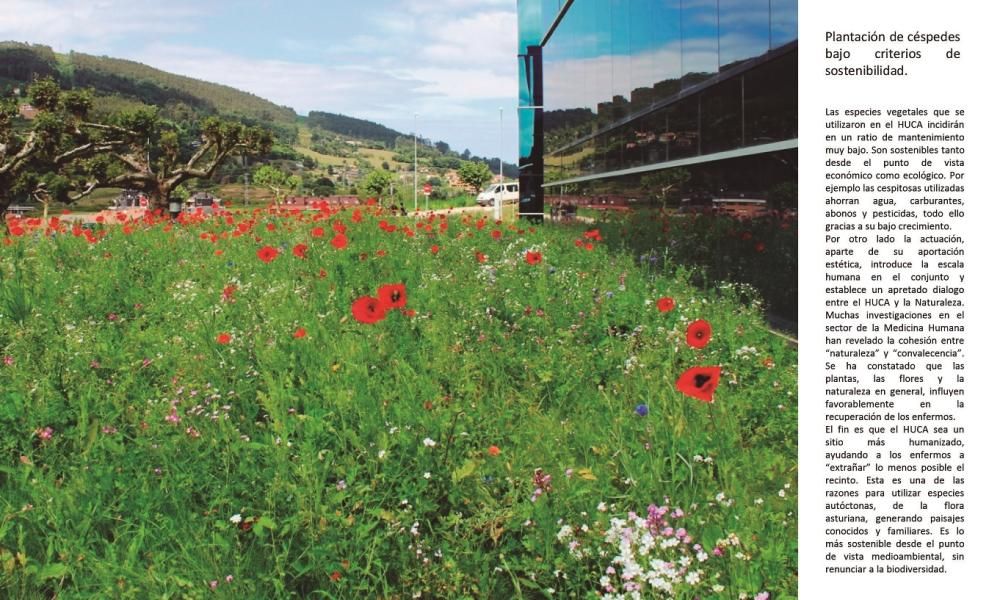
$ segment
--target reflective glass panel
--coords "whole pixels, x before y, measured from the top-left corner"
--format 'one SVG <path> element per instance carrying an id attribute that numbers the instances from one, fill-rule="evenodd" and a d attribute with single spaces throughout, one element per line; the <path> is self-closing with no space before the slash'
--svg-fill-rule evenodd
<path id="1" fill-rule="evenodd" d="M 746 125 L 746 145 L 755 145 L 796 138 L 797 134 L 797 52 L 791 52 L 786 55 L 747 72 L 744 76 L 744 110 Z"/>
<path id="2" fill-rule="evenodd" d="M 681 33 L 682 39 L 681 58 L 684 87 L 693 85 L 717 73 L 719 68 L 718 5 L 716 0 L 683 0 L 681 11 Z"/>
<path id="3" fill-rule="evenodd" d="M 719 57 L 720 71 L 730 68 L 748 59 L 765 53 L 769 50 L 770 0 L 719 0 Z"/>
<path id="4" fill-rule="evenodd" d="M 698 97 L 690 97 L 672 105 L 667 109 L 666 120 L 668 152 L 670 160 L 689 157 L 699 153 Z"/>
<path id="5" fill-rule="evenodd" d="M 632 111 L 636 112 L 659 100 L 663 100 L 679 90 L 679 80 L 681 75 L 680 0 L 631 0 L 630 47 L 630 73 L 633 88 L 631 94 Z"/>
<path id="6" fill-rule="evenodd" d="M 770 45 L 772 49 L 797 39 L 797 0 L 771 0 L 770 7 Z"/>
<path id="7" fill-rule="evenodd" d="M 712 86 L 703 93 L 701 99 L 701 153 L 705 154 L 733 149 L 743 145 L 741 98 L 741 77 L 733 77 L 717 85 Z"/>

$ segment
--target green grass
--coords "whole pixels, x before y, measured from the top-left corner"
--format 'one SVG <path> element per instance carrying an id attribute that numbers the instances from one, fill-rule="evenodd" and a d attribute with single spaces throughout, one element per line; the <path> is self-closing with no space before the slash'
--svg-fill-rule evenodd
<path id="1" fill-rule="evenodd" d="M 21 226 L 0 244 L 0 594 L 12 598 L 293 598 L 436 597 L 447 598 L 591 598 L 617 549 L 601 558 L 603 532 L 618 518 L 656 503 L 688 514 L 665 517 L 692 538 L 661 553 L 666 559 L 705 548 L 699 584 L 677 583 L 677 598 L 730 598 L 767 591 L 772 599 L 796 597 L 796 351 L 767 331 L 753 291 L 739 284 L 693 285 L 698 272 L 664 261 L 651 266 L 572 225 L 531 229 L 514 221 L 497 226 L 476 214 L 425 223 L 366 212 L 277 216 L 263 211 L 189 224 L 151 223 L 48 235 Z M 405 283 L 407 304 L 373 325 L 356 321 L 351 305 L 390 283 Z M 723 373 L 712 405 L 684 394 L 674 384 L 690 367 L 719 365 Z M 685 333 L 696 318 L 712 323 L 711 339 L 702 350 L 688 346 Z M 345 228 L 349 245 L 340 251 L 330 245 L 334 226 Z M 280 251 L 270 264 L 257 257 L 265 245 Z M 669 295 L 677 308 L 661 313 L 656 301 Z M 538 265 L 526 262 L 527 251 L 541 253 Z M 622 235 L 605 223 L 603 239 Z"/>

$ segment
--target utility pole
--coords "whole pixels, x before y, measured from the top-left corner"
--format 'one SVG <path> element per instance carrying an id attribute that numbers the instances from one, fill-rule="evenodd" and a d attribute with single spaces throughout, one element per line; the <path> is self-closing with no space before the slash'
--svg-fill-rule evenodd
<path id="1" fill-rule="evenodd" d="M 499 154 L 500 166 L 500 185 L 499 198 L 495 202 L 494 216 L 496 221 L 502 219 L 502 207 L 505 188 L 504 184 L 503 167 L 503 161 L 502 157 L 503 149 L 503 108 L 499 107 L 500 117 L 500 133 L 499 138 L 500 150 Z"/>
<path id="2" fill-rule="evenodd" d="M 417 122 L 418 114 L 414 112 L 414 156 L 413 179 L 413 183 L 414 213 L 418 212 L 419 210 L 417 191 Z"/>
<path id="3" fill-rule="evenodd" d="M 242 159 L 244 170 L 243 179 L 244 177 L 244 207 L 248 206 L 249 202 L 248 198 L 249 188 L 249 175 L 247 169 L 247 154 L 242 155 Z"/>

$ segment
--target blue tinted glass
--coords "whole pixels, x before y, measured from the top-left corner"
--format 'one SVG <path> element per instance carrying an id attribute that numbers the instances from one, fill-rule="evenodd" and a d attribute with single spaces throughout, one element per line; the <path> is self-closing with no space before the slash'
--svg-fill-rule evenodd
<path id="1" fill-rule="evenodd" d="M 746 60 L 765 53 L 769 50 L 770 0 L 719 0 L 719 55 L 720 71 Z"/>
<path id="2" fill-rule="evenodd" d="M 582 0 L 575 3 L 561 22 L 559 27 L 544 48 L 545 102 L 546 110 L 556 110 L 578 108 L 588 108 L 595 109 L 599 100 L 595 98 L 592 89 L 592 65 L 600 50 L 594 42 L 592 33 L 593 17 L 593 1 Z"/>
<path id="3" fill-rule="evenodd" d="M 646 165 L 794 137 L 795 76 L 787 70 L 794 58 L 777 60 L 765 70 L 763 65 L 728 79 L 726 70 L 797 39 L 797 0 L 575 0 L 544 48 L 545 96 L 544 132 L 548 181 Z M 536 0 L 545 32 L 566 0 Z M 678 102 L 677 93 L 721 74 L 723 79 Z"/>
<path id="4" fill-rule="evenodd" d="M 664 99 L 678 92 L 681 73 L 680 0 L 631 0 L 631 77 L 633 89 L 631 97 L 633 112 L 660 100 Z"/>
<path id="5" fill-rule="evenodd" d="M 611 85 L 609 98 L 618 102 L 623 107 L 624 117 L 632 111 L 628 105 L 632 87 L 631 83 L 630 30 L 630 0 L 608 0 L 607 3 L 609 11 L 609 18 L 607 22 L 611 28 L 611 46 L 610 73 Z"/>
<path id="6" fill-rule="evenodd" d="M 686 87 L 695 84 L 718 72 L 719 66 L 718 5 L 716 0 L 683 0 L 681 9 L 682 69 L 684 76 L 683 82 Z"/>
<path id="7" fill-rule="evenodd" d="M 528 45 L 539 45 L 544 34 L 543 27 L 542 2 L 539 0 L 519 0 L 517 5 L 518 15 L 518 23 L 519 53 L 524 53 Z"/>
<path id="8" fill-rule="evenodd" d="M 775 48 L 793 40 L 797 39 L 797 0 L 771 0 L 770 28 L 771 36 L 770 44 L 771 48 Z"/>

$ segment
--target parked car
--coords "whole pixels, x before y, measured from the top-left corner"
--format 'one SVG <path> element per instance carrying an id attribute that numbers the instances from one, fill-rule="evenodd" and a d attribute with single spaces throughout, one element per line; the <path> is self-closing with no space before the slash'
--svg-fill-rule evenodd
<path id="1" fill-rule="evenodd" d="M 519 184 L 515 181 L 502 184 L 494 184 L 482 192 L 478 195 L 476 201 L 479 206 L 494 206 L 497 200 L 500 199 L 501 203 L 516 203 L 519 199 Z"/>

